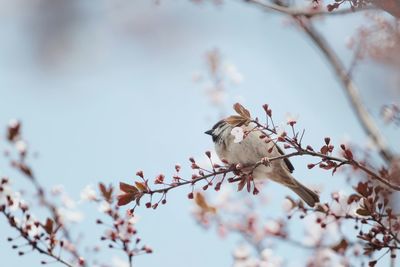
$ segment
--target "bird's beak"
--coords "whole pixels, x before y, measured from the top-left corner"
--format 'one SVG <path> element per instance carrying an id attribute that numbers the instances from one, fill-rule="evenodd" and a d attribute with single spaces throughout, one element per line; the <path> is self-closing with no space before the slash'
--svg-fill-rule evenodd
<path id="1" fill-rule="evenodd" d="M 205 134 L 210 135 L 212 136 L 213 132 L 213 130 L 209 130 L 205 132 Z"/>

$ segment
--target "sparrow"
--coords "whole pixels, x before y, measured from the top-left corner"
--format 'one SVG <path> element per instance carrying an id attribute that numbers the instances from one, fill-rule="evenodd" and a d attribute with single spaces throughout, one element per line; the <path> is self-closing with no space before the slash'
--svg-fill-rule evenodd
<path id="1" fill-rule="evenodd" d="M 254 180 L 265 179 L 269 178 L 271 180 L 289 188 L 310 206 L 313 207 L 320 201 L 318 194 L 305 186 L 295 179 L 292 175 L 294 168 L 292 164 L 288 158 L 268 162 L 268 158 L 273 158 L 284 154 L 283 150 L 273 141 L 266 142 L 265 138 L 260 138 L 260 136 L 265 134 L 260 131 L 255 130 L 255 125 L 250 124 L 241 126 L 246 135 L 239 143 L 232 133 L 233 126 L 229 124 L 223 119 L 214 125 L 211 130 L 204 132 L 211 136 L 215 146 L 215 150 L 219 158 L 225 161 L 229 164 L 240 164 L 244 166 L 254 165 L 262 160 L 266 161 L 269 164 L 261 164 L 252 170 L 252 175 Z"/>

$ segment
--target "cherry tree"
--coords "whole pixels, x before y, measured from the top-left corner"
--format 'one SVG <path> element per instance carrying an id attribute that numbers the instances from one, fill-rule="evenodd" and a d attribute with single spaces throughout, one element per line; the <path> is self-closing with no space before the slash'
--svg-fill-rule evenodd
<path id="1" fill-rule="evenodd" d="M 275 121 L 273 107 L 266 103 L 259 108 L 263 116 L 253 116 L 256 111 L 248 109 L 239 102 L 234 105 L 225 120 L 237 130 L 232 132 L 240 143 L 252 131 L 260 132 L 262 141 L 281 147 L 284 152 L 280 156 L 260 159 L 255 165 L 228 164 L 224 159 L 218 159 L 213 151 L 204 151 L 207 162 L 190 157 L 186 165 L 191 168 L 192 174 L 188 176 L 182 173 L 183 164 L 172 166 L 172 172 L 160 170 L 160 174 L 155 177 L 147 176 L 145 170 L 137 171 L 133 182 L 121 180 L 119 184 L 109 185 L 99 182 L 97 186 L 88 186 L 81 192 L 81 198 L 97 206 L 100 215 L 93 223 L 105 230 L 99 238 L 106 249 L 122 253 L 125 257 L 124 261 L 113 265 L 133 266 L 135 256 L 154 253 L 152 248 L 143 242 L 136 227 L 136 215 L 144 208 L 157 210 L 168 204 L 166 198 L 178 188 L 186 188 L 188 201 L 193 201 L 193 217 L 201 227 L 212 230 L 222 237 L 231 234 L 239 235 L 244 242 L 233 251 L 234 266 L 287 266 L 291 261 L 280 256 L 274 251 L 279 244 L 308 251 L 309 258 L 302 259 L 305 266 L 376 266 L 387 262 L 392 266 L 396 266 L 397 253 L 400 248 L 400 217 L 397 202 L 400 185 L 400 163 L 395 144 L 388 143 L 362 100 L 361 91 L 354 80 L 353 71 L 359 62 L 366 59 L 399 70 L 399 30 L 400 4 L 395 0 L 357 1 L 346 1 L 299 3 L 276 1 L 247 0 L 242 3 L 262 10 L 282 14 L 317 47 L 333 71 L 346 95 L 362 128 L 373 142 L 376 152 L 354 142 L 346 143 L 324 136 L 310 144 L 303 142 L 307 131 L 301 125 L 301 121 L 290 117 L 283 126 Z M 26 188 L 18 190 L 12 188 L 13 177 L 0 177 L 0 212 L 15 233 L 6 238 L 12 249 L 21 256 L 33 251 L 43 255 L 42 265 L 54 263 L 67 266 L 111 266 L 95 258 L 98 253 L 109 253 L 93 244 L 93 251 L 82 251 L 70 232 L 71 222 L 80 216 L 69 200 L 68 194 L 61 188 L 47 189 L 36 176 L 28 160 L 35 154 L 29 151 L 22 133 L 22 121 L 11 120 L 2 141 L 9 145 L 4 152 L 4 158 L 27 179 Z M 302 201 L 289 196 L 273 202 L 269 201 L 265 190 L 269 185 L 269 181 L 254 181 L 251 170 L 261 165 L 269 166 L 273 161 L 284 160 L 288 162 L 295 157 L 306 157 L 308 171 L 318 168 L 325 171 L 326 176 L 334 176 L 340 173 L 348 177 L 343 191 L 331 191 L 327 188 L 323 189 L 330 198 L 324 198 L 313 208 L 307 207 Z M 348 16 L 356 12 L 365 12 L 368 20 L 350 40 L 349 47 L 355 54 L 350 66 L 346 66 L 324 36 L 315 26 L 320 18 L 331 16 Z M 213 85 L 207 92 L 212 102 L 218 107 L 221 115 L 226 112 L 220 104 L 221 96 L 227 93 L 227 88 L 242 81 L 243 77 L 234 65 L 224 64 L 217 49 L 207 53 L 207 74 Z M 389 102 L 381 108 L 381 119 L 392 127 L 398 127 L 400 120 L 400 106 Z M 261 213 L 259 207 L 278 206 L 282 209 L 279 215 L 267 218 Z M 196 0 L 195 4 L 230 4 L 225 1 L 204 1 Z M 251 131 L 244 131 L 242 126 L 254 125 Z M 45 211 L 49 216 L 42 216 L 37 210 Z"/>

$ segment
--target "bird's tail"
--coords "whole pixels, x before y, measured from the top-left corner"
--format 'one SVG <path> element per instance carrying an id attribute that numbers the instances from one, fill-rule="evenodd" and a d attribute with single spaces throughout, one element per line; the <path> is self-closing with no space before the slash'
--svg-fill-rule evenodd
<path id="1" fill-rule="evenodd" d="M 311 207 L 314 207 L 316 203 L 320 202 L 320 200 L 318 194 L 313 191 L 300 183 L 297 180 L 293 179 L 295 183 L 291 186 L 288 187 L 294 192 L 305 202 Z"/>

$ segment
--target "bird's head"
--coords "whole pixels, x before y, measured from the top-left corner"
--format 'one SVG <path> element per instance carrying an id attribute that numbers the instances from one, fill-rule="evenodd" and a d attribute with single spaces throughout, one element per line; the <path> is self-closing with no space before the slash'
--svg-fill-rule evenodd
<path id="1" fill-rule="evenodd" d="M 232 129 L 232 126 L 229 124 L 224 120 L 221 120 L 215 124 L 211 129 L 205 132 L 205 134 L 211 135 L 213 142 L 218 142 L 221 140 L 223 140 L 229 136 Z"/>

